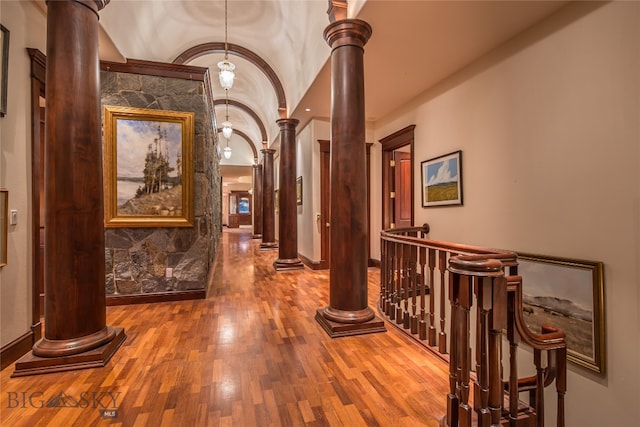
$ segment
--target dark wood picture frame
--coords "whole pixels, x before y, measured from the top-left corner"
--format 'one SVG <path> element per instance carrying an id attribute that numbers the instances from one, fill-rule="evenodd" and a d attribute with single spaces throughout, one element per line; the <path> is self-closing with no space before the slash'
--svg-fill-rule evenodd
<path id="1" fill-rule="evenodd" d="M 462 168 L 462 151 L 458 150 L 447 154 L 426 160 L 421 162 L 421 184 L 422 206 L 426 207 L 452 205 L 463 205 Z"/>
<path id="2" fill-rule="evenodd" d="M 7 112 L 7 101 L 8 79 L 9 48 L 10 32 L 6 27 L 0 24 L 0 97 L 0 117 L 4 117 Z"/>
<path id="3" fill-rule="evenodd" d="M 518 273 L 522 278 L 524 319 L 528 327 L 538 334 L 542 323 L 557 327 L 565 332 L 567 343 L 567 359 L 576 364 L 601 374 L 605 374 L 604 267 L 602 262 L 522 253 L 518 253 Z"/>
<path id="4" fill-rule="evenodd" d="M 193 174 L 194 113 L 113 106 L 104 106 L 104 171 L 105 193 L 105 227 L 191 227 L 194 221 L 193 200 Z"/>

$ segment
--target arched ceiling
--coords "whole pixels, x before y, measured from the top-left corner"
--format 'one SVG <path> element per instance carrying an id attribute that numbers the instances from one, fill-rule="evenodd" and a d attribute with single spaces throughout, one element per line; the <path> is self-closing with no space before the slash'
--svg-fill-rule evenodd
<path id="1" fill-rule="evenodd" d="M 373 35 L 365 47 L 365 108 L 368 121 L 374 121 L 398 109 L 415 97 L 460 69 L 564 6 L 565 1 L 525 0 L 516 1 L 350 0 L 348 16 L 366 20 L 373 27 Z M 253 52 L 271 68 L 281 83 L 286 101 L 285 116 L 300 119 L 299 131 L 312 117 L 327 119 L 330 114 L 330 49 L 322 35 L 328 23 L 328 0 L 228 0 L 228 42 Z M 101 49 L 110 47 L 125 58 L 169 62 L 197 46 L 224 42 L 224 0 L 112 0 L 100 13 L 100 21 L 105 37 L 101 37 Z M 229 164 L 250 165 L 253 161 L 253 151 L 246 141 L 251 141 L 259 153 L 266 132 L 269 145 L 278 140 L 279 97 L 265 72 L 253 62 L 232 53 L 228 57 L 236 66 L 236 81 L 229 93 L 229 119 L 244 136 L 234 135 L 230 142 L 234 153 Z M 186 64 L 210 68 L 218 124 L 226 119 L 225 95 L 217 80 L 217 63 L 225 58 L 223 52 L 211 51 L 193 58 Z"/>

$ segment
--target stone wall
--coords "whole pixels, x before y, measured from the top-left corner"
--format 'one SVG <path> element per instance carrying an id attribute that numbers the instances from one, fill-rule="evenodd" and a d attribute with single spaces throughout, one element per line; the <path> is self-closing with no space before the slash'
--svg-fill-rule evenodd
<path id="1" fill-rule="evenodd" d="M 206 100 L 203 82 L 176 78 L 171 78 L 119 72 L 101 71 L 101 104 L 107 105 L 178 111 L 195 113 L 194 158 L 194 227 L 110 228 L 105 229 L 106 295 L 129 295 L 205 289 L 209 269 L 214 261 L 221 233 L 221 185 L 219 161 L 213 142 L 213 131 Z M 173 268 L 173 275 L 169 278 L 165 277 L 166 268 Z"/>

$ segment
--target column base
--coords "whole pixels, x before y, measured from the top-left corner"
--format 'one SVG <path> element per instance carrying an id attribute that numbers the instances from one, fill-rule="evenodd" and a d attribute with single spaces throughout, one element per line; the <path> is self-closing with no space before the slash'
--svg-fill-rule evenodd
<path id="1" fill-rule="evenodd" d="M 251 237 L 251 239 L 260 239 L 262 238 L 262 234 L 253 234 Z"/>
<path id="2" fill-rule="evenodd" d="M 277 249 L 278 247 L 278 243 L 276 242 L 262 242 L 260 245 L 260 249 L 262 250 L 266 250 Z"/>
<path id="3" fill-rule="evenodd" d="M 279 259 L 274 262 L 273 265 L 276 271 L 282 271 L 291 270 L 304 269 L 304 264 L 297 258 L 292 259 Z"/>
<path id="4" fill-rule="evenodd" d="M 17 377 L 42 374 L 92 368 L 104 367 L 122 344 L 126 338 L 123 328 L 113 328 L 115 334 L 113 339 L 106 343 L 96 348 L 84 352 L 66 356 L 46 357 L 41 357 L 34 355 L 32 351 L 26 354 L 15 363 L 15 369 L 11 377 Z"/>
<path id="5" fill-rule="evenodd" d="M 383 320 L 374 315 L 373 319 L 358 323 L 342 323 L 331 320 L 325 317 L 324 309 L 318 309 L 316 313 L 315 319 L 323 328 L 331 338 L 359 335 L 371 333 L 386 332 L 386 329 Z"/>

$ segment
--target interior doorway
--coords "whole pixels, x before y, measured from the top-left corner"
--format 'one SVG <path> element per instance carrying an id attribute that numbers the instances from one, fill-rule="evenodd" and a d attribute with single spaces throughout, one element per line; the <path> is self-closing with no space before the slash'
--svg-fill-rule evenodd
<path id="1" fill-rule="evenodd" d="M 40 319 L 44 314 L 44 294 L 45 290 L 44 279 L 45 223 L 44 184 L 44 140 L 45 118 L 45 86 L 46 58 L 44 54 L 36 49 L 28 49 L 31 62 L 31 122 L 32 138 L 31 145 L 32 195 L 31 199 L 33 215 L 31 219 L 32 241 L 32 329 L 35 335 L 34 342 L 41 337 L 41 323 Z"/>
<path id="2" fill-rule="evenodd" d="M 330 229 L 331 224 L 330 213 L 330 195 L 331 191 L 330 178 L 331 157 L 330 156 L 330 140 L 318 140 L 320 147 L 320 182 L 321 204 L 320 215 L 316 218 L 321 234 L 321 258 L 318 269 L 329 269 L 331 248 Z M 370 216 L 370 173 L 371 169 L 370 164 L 370 151 L 372 144 L 366 142 L 366 174 L 367 196 L 366 200 L 368 225 L 367 234 L 370 237 L 370 225 L 371 221 Z M 369 256 L 369 266 L 376 264 Z M 368 252 L 370 255 L 370 240 L 368 237 Z"/>
<path id="3" fill-rule="evenodd" d="M 382 187 L 383 191 L 382 200 L 382 229 L 410 227 L 414 224 L 414 135 L 415 125 L 411 125 L 380 140 L 382 147 Z"/>

